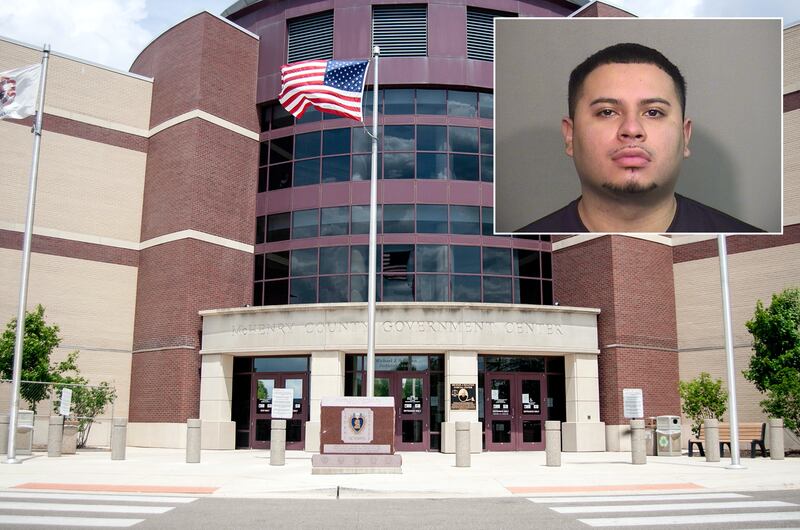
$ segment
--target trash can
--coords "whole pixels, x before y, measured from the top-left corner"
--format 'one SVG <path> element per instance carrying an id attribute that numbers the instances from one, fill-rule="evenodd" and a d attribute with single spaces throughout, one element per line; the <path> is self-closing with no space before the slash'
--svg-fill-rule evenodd
<path id="1" fill-rule="evenodd" d="M 657 456 L 681 456 L 681 428 L 679 416 L 658 416 L 656 419 L 656 426 Z"/>
<path id="2" fill-rule="evenodd" d="M 649 456 L 656 456 L 657 452 L 656 422 L 656 417 L 649 417 L 645 419 L 645 433 L 646 455 Z"/>

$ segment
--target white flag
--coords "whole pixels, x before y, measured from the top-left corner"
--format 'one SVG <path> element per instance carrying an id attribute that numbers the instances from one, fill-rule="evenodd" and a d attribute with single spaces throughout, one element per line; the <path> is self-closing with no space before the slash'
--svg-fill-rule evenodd
<path id="1" fill-rule="evenodd" d="M 35 64 L 0 73 L 0 119 L 12 118 L 21 119 L 35 114 L 36 100 L 38 93 L 41 71 L 41 64 Z"/>

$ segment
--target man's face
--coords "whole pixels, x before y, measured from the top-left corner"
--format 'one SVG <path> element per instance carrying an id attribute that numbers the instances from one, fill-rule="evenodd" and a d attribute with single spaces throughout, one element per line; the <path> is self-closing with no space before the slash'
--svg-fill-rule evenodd
<path id="1" fill-rule="evenodd" d="M 678 95 L 671 77 L 657 66 L 650 64 L 615 64 L 600 65 L 586 77 L 577 99 L 573 119 L 564 118 L 562 125 L 567 155 L 572 156 L 585 193 L 589 189 L 598 193 L 626 196 L 654 191 L 672 194 L 678 176 L 682 159 L 689 156 L 688 144 L 691 133 L 691 122 L 683 119 Z"/>

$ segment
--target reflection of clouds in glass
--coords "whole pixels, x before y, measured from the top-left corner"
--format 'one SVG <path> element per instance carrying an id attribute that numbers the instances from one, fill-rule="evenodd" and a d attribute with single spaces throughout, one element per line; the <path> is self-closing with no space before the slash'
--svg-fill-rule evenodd
<path id="1" fill-rule="evenodd" d="M 453 91 L 448 91 L 448 101 L 447 105 L 448 115 L 454 116 L 475 117 L 477 113 L 477 93 L 473 92 Z"/>
<path id="2" fill-rule="evenodd" d="M 412 153 L 399 153 L 397 154 L 386 154 L 384 157 L 384 179 L 409 179 L 414 177 L 414 158 Z"/>
<path id="3" fill-rule="evenodd" d="M 317 273 L 317 249 L 304 249 L 302 250 L 296 250 L 292 251 L 291 260 L 291 276 L 303 276 Z"/>
<path id="4" fill-rule="evenodd" d="M 463 152 L 478 152 L 478 128 L 462 127 L 450 127 L 449 131 L 450 137 L 450 145 L 452 151 Z"/>
<path id="5" fill-rule="evenodd" d="M 427 272 L 448 272 L 448 245 L 417 245 L 417 270 Z"/>
<path id="6" fill-rule="evenodd" d="M 414 126 L 384 126 L 384 151 L 410 151 L 414 149 Z"/>

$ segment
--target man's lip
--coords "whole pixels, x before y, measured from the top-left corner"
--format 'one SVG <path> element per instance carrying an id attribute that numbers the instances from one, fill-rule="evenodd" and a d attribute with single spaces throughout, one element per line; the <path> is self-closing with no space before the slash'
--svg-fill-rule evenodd
<path id="1" fill-rule="evenodd" d="M 645 150 L 638 148 L 624 148 L 615 152 L 611 157 L 615 164 L 622 167 L 642 167 L 647 165 L 650 161 L 650 155 Z"/>

